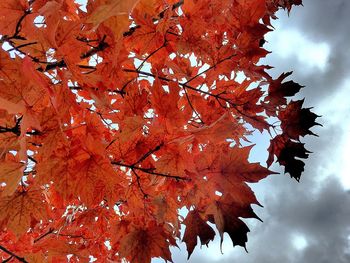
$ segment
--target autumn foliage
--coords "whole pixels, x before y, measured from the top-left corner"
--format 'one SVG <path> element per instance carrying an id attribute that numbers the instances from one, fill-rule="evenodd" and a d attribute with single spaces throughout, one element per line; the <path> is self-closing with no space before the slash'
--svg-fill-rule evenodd
<path id="1" fill-rule="evenodd" d="M 303 87 L 287 78 L 292 73 L 284 73 L 276 80 L 267 73 L 270 66 L 258 64 L 269 52 L 264 49 L 264 35 L 273 29 L 270 23 L 280 8 L 290 11 L 292 5 L 301 5 L 301 0 L 91 0 L 84 6 L 71 0 L 0 0 L 0 30 L 2 47 L 0 57 L 0 259 L 9 262 L 67 262 L 88 262 L 93 257 L 99 262 L 149 262 L 155 256 L 172 262 L 170 248 L 182 240 L 186 244 L 189 257 L 198 244 L 197 236 L 205 246 L 214 239 L 216 226 L 222 241 L 225 232 L 229 234 L 234 245 L 245 246 L 249 229 L 240 218 L 257 218 L 250 205 L 259 203 L 247 183 L 255 183 L 274 172 L 258 163 L 250 163 L 248 159 L 251 149 L 247 138 L 256 130 L 271 135 L 267 165 L 277 162 L 297 181 L 304 169 L 304 162 L 299 158 L 308 158 L 308 153 L 299 137 L 309 134 L 317 116 L 307 108 L 303 108 L 303 101 L 290 99 Z M 187 208 L 187 212 L 179 213 L 181 208 Z"/>

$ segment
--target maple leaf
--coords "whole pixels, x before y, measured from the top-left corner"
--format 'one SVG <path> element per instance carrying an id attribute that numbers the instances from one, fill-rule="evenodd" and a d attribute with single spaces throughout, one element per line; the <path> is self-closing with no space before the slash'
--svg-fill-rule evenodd
<path id="1" fill-rule="evenodd" d="M 0 209 L 0 225 L 2 230 L 13 231 L 15 234 L 20 235 L 24 233 L 28 230 L 30 226 L 34 225 L 39 221 L 47 218 L 47 212 L 45 207 L 45 203 L 41 189 L 32 189 L 27 191 L 16 191 L 12 196 L 6 196 L 1 198 Z"/>
<path id="2" fill-rule="evenodd" d="M 304 136 L 308 134 L 316 135 L 309 129 L 316 125 L 321 125 L 315 122 L 315 121 L 318 116 L 312 112 L 311 112 L 309 108 L 302 108 L 302 103 L 303 105 L 304 100 L 300 100 L 298 101 L 294 101 L 289 104 L 286 109 L 280 112 L 279 116 L 281 120 L 281 127 L 290 138 L 297 140 L 299 139 L 299 136 Z"/>
<path id="3" fill-rule="evenodd" d="M 228 233 L 232 241 L 234 246 L 239 245 L 245 248 L 245 244 L 247 241 L 247 234 L 249 231 L 249 229 L 244 222 L 237 217 L 245 217 L 243 218 L 251 217 L 259 219 L 253 211 L 250 206 L 240 206 L 229 194 L 221 197 L 218 201 L 216 201 L 208 207 L 206 213 L 210 215 L 209 220 L 216 225 L 221 237 L 221 247 L 222 245 L 224 232 Z"/>
<path id="4" fill-rule="evenodd" d="M 124 14 L 128 14 L 131 10 L 134 5 L 138 0 L 129 0 L 125 1 L 119 0 L 111 0 L 107 1 L 98 1 L 94 4 L 98 7 L 87 17 L 86 23 L 91 23 L 95 26 L 97 26 L 104 21 L 113 16 L 123 15 Z"/>
<path id="5" fill-rule="evenodd" d="M 36 260 L 44 255 L 46 256 L 45 261 L 52 262 L 58 262 L 66 260 L 66 255 L 71 254 L 87 261 L 89 257 L 88 252 L 82 248 L 79 244 L 77 244 L 66 242 L 66 240 L 54 235 L 50 235 L 44 239 L 40 239 L 40 240 L 36 242 L 34 246 L 37 251 L 41 249 L 41 253 L 37 253 L 36 255 L 30 255 Z"/>
<path id="6" fill-rule="evenodd" d="M 215 180 L 224 187 L 227 182 L 233 183 L 250 182 L 250 183 L 257 182 L 260 180 L 273 173 L 266 168 L 257 163 L 248 163 L 248 157 L 252 148 L 252 147 L 235 148 L 231 150 L 222 147 L 217 149 L 211 148 L 205 150 L 212 152 L 211 153 L 210 159 L 202 159 L 198 160 L 197 165 L 197 169 L 202 173 L 206 174 Z M 217 173 L 220 176 L 216 176 Z"/>
<path id="7" fill-rule="evenodd" d="M 193 210 L 189 212 L 184 221 L 185 226 L 186 224 L 186 229 L 183 237 L 183 241 L 186 243 L 188 254 L 188 260 L 197 244 L 197 237 L 199 237 L 201 242 L 201 245 L 208 245 L 208 243 L 214 239 L 215 233 L 213 229 L 207 224 L 205 220 L 203 220 L 198 211 L 194 210 Z"/>
<path id="8" fill-rule="evenodd" d="M 149 226 L 141 227 L 132 227 L 131 231 L 123 237 L 120 242 L 120 252 L 121 256 L 126 258 L 133 262 L 137 263 L 146 262 L 150 262 L 152 257 L 160 257 L 168 261 L 172 262 L 169 248 L 169 244 L 175 245 L 174 240 L 168 232 L 166 231 L 165 226 L 157 225 L 153 222 Z"/>
<path id="9" fill-rule="evenodd" d="M 280 75 L 277 79 L 270 82 L 269 88 L 269 92 L 268 96 L 265 97 L 264 101 L 270 102 L 271 104 L 280 105 L 284 105 L 288 102 L 287 101 L 285 97 L 289 97 L 293 96 L 298 93 L 303 86 L 300 85 L 291 80 L 286 82 L 281 83 L 283 80 L 292 74 L 292 72 L 288 72 Z"/>
<path id="10" fill-rule="evenodd" d="M 27 8 L 27 5 L 25 1 L 17 0 L 14 0 L 10 1 L 1 1 L 0 6 L 0 31 L 2 34 L 9 35 L 15 33 L 15 30 L 18 20 L 24 15 Z"/>
<path id="11" fill-rule="evenodd" d="M 45 259 L 44 255 L 40 252 L 36 253 L 32 253 L 26 256 L 25 259 L 26 260 L 31 263 L 39 263 L 45 261 Z"/>
<path id="12" fill-rule="evenodd" d="M 290 140 L 287 136 L 279 135 L 272 139 L 270 145 L 268 149 L 269 153 L 269 158 L 268 156 L 267 164 L 270 166 L 273 162 L 274 155 L 277 155 L 277 160 L 281 165 L 285 166 L 285 172 L 287 172 L 294 178 L 299 181 L 301 175 L 304 170 L 304 161 L 295 158 L 302 158 L 306 159 L 310 152 L 305 149 L 303 143 Z"/>
<path id="13" fill-rule="evenodd" d="M 15 192 L 18 185 L 23 175 L 24 169 L 25 168 L 24 164 L 17 161 L 12 158 L 7 158 L 7 160 L 5 159 L 4 161 L 0 161 L 0 182 L 2 182 L 7 183 L 5 189 L 0 193 L 4 196 L 10 196 Z"/>

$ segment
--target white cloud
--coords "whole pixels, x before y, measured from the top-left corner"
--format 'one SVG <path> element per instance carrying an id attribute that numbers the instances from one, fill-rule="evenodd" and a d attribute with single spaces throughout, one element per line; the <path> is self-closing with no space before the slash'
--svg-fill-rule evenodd
<path id="1" fill-rule="evenodd" d="M 298 250 L 302 250 L 306 248 L 308 245 L 308 243 L 306 239 L 303 235 L 297 234 L 295 234 L 292 238 L 292 242 L 294 247 Z"/>
<path id="2" fill-rule="evenodd" d="M 338 147 L 333 147 L 333 153 L 328 157 L 332 159 L 328 163 L 327 169 L 329 174 L 334 174 L 335 170 L 339 176 L 343 186 L 346 190 L 350 190 L 350 163 L 349 159 L 350 145 L 350 105 L 349 101 L 350 95 L 350 79 L 347 79 L 343 84 L 341 89 L 331 97 L 325 99 L 318 108 L 321 110 L 322 118 L 326 126 L 332 126 L 336 128 L 342 135 L 338 140 Z"/>
<path id="3" fill-rule="evenodd" d="M 277 33 L 271 33 L 267 35 L 266 39 L 268 43 L 272 43 L 273 45 L 266 44 L 267 49 L 273 50 L 273 53 L 278 56 L 286 59 L 296 57 L 300 64 L 305 65 L 305 68 L 310 70 L 311 69 L 316 68 L 322 71 L 326 69 L 330 53 L 330 47 L 327 43 L 323 42 L 319 43 L 305 37 L 301 32 L 294 29 L 284 29 L 277 23 L 276 30 Z"/>

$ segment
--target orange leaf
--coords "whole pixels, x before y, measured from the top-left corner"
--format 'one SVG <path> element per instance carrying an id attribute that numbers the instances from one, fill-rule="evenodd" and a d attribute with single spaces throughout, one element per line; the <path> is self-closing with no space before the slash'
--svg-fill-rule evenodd
<path id="1" fill-rule="evenodd" d="M 22 163 L 17 162 L 14 160 L 3 160 L 5 161 L 0 161 L 0 182 L 4 182 L 7 184 L 6 185 L 5 189 L 1 192 L 2 196 L 11 196 L 15 191 L 23 175 L 23 172 L 26 166 Z"/>
<path id="2" fill-rule="evenodd" d="M 172 262 L 169 246 L 174 244 L 173 238 L 171 237 L 169 232 L 165 229 L 165 225 L 156 225 L 155 223 L 151 223 L 149 226 L 141 227 L 136 227 L 132 229 L 129 233 L 122 238 L 120 245 L 120 255 L 124 257 L 134 263 L 150 262 L 152 257 L 160 257 L 171 262 Z"/>
<path id="3" fill-rule="evenodd" d="M 88 17 L 86 21 L 88 23 L 92 23 L 95 27 L 102 23 L 104 21 L 113 16 L 115 16 L 127 14 L 131 11 L 133 7 L 138 0 L 109 0 L 104 4 L 97 7 Z"/>
<path id="4" fill-rule="evenodd" d="M 30 228 L 33 223 L 47 218 L 46 204 L 43 198 L 42 190 L 38 189 L 33 189 L 25 191 L 16 191 L 13 195 L 9 196 L 2 197 L 0 201 L 0 226 L 2 230 L 6 229 L 12 231 L 17 235 L 20 235 L 26 232 Z"/>

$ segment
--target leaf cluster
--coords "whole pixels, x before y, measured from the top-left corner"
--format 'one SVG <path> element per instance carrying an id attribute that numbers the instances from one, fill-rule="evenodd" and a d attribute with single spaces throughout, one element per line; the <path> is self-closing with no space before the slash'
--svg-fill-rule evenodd
<path id="1" fill-rule="evenodd" d="M 3 262 L 64 262 L 69 254 L 70 262 L 89 262 L 92 255 L 99 262 L 150 262 L 154 256 L 172 262 L 169 246 L 176 246 L 181 237 L 181 230 L 185 227 L 183 238 L 190 256 L 197 245 L 198 236 L 202 245 L 207 245 L 216 236 L 211 224 L 216 226 L 222 242 L 226 231 L 234 244 L 245 247 L 249 229 L 240 218 L 258 218 L 250 205 L 259 203 L 247 183 L 255 183 L 274 173 L 260 164 L 247 161 L 253 146 L 247 146 L 247 138 L 256 130 L 270 134 L 268 166 L 278 161 L 291 176 L 299 180 L 305 164 L 299 158 L 307 158 L 308 154 L 299 138 L 311 133 L 310 129 L 318 116 L 302 106 L 303 102 L 290 99 L 303 87 L 294 82 L 284 80 L 292 73 L 285 73 L 275 80 L 266 72 L 271 66 L 258 64 L 269 52 L 263 48 L 264 35 L 273 29 L 270 22 L 281 7 L 289 11 L 293 5 L 301 5 L 301 0 L 179 0 L 88 0 L 86 9 L 72 0 L 1 0 L 0 5 L 0 31 L 3 47 L 0 51 L 0 256 Z M 179 213 L 182 208 L 188 208 L 187 216 Z"/>

